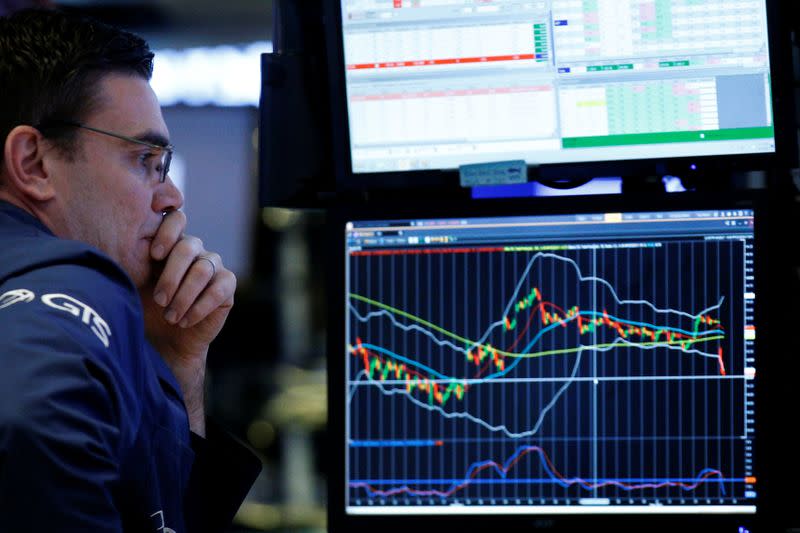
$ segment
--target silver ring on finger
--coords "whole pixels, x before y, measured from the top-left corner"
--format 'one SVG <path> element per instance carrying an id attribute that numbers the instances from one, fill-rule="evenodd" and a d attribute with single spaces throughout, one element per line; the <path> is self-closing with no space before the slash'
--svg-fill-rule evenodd
<path id="1" fill-rule="evenodd" d="M 195 262 L 202 260 L 206 261 L 211 265 L 212 269 L 212 278 L 214 277 L 216 273 L 216 269 L 215 265 L 213 261 L 210 257 L 206 256 L 198 256 L 195 260 Z"/>

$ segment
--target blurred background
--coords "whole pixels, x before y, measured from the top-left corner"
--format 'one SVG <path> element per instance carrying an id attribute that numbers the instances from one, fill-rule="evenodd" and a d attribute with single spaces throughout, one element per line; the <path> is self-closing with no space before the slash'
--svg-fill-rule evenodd
<path id="1" fill-rule="evenodd" d="M 253 448 L 263 461 L 263 471 L 238 513 L 230 532 L 321 532 L 326 530 L 326 404 L 324 215 L 321 211 L 258 207 L 260 55 L 273 50 L 273 0 L 11 0 L 0 0 L 0 15 L 22 7 L 46 5 L 79 12 L 142 35 L 156 53 L 152 85 L 160 100 L 175 149 L 171 175 L 183 192 L 190 233 L 200 236 L 208 249 L 217 251 L 239 279 L 235 307 L 209 355 L 208 396 L 209 414 Z"/>
<path id="2" fill-rule="evenodd" d="M 260 54 L 272 50 L 273 0 L 0 0 L 0 15 L 29 5 L 48 5 L 83 13 L 144 36 L 156 54 L 153 82 L 176 149 L 171 175 L 183 192 L 190 233 L 200 236 L 208 249 L 218 251 L 239 280 L 235 306 L 209 357 L 208 402 L 209 414 L 256 450 L 264 464 L 263 471 L 237 516 L 231 532 L 276 531 L 325 531 L 326 469 L 324 458 L 326 410 L 323 271 L 324 261 L 320 249 L 321 213 L 258 207 L 258 104 L 260 92 Z"/>

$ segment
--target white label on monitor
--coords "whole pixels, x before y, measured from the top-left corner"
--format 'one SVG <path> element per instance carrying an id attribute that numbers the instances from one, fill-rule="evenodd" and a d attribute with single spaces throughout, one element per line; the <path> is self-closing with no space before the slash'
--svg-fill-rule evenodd
<path id="1" fill-rule="evenodd" d="M 527 167 L 525 161 L 508 161 L 502 162 L 467 165 L 463 165 L 459 168 L 460 174 L 460 182 L 463 187 L 470 187 L 488 185 L 501 185 L 525 183 L 527 180 Z"/>

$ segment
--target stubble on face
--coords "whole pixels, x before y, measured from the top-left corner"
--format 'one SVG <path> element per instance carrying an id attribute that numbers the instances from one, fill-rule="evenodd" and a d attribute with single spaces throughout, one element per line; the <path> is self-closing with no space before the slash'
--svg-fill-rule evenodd
<path id="1" fill-rule="evenodd" d="M 161 214 L 154 209 L 155 184 L 136 170 L 135 144 L 82 129 L 75 158 L 64 162 L 65 171 L 62 183 L 62 195 L 64 206 L 63 236 L 88 243 L 108 255 L 130 276 L 137 288 L 145 287 L 154 274 L 154 266 L 150 253 L 151 240 L 161 222 Z M 87 125 L 134 137 L 148 131 L 166 131 L 158 102 L 148 83 L 140 78 L 115 74 L 107 76 L 100 82 L 98 106 L 83 122 Z"/>

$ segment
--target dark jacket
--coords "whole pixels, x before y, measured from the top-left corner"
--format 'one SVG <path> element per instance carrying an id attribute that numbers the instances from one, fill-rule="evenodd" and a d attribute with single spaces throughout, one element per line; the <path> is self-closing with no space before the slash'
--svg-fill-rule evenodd
<path id="1" fill-rule="evenodd" d="M 167 532 L 224 531 L 259 472 L 261 463 L 243 446 L 211 424 L 206 440 L 191 433 L 178 383 L 157 352 L 145 339 L 141 303 L 130 278 L 109 258 L 86 244 L 57 238 L 34 217 L 8 203 L 0 202 L 0 532 L 55 531 L 122 531 Z"/>

